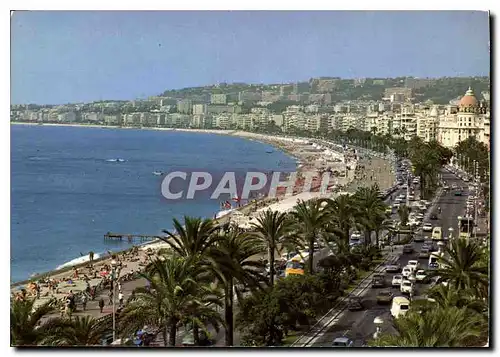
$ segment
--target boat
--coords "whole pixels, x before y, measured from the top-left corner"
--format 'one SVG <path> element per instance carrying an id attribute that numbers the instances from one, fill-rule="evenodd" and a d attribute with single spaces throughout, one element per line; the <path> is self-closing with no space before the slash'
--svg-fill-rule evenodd
<path id="1" fill-rule="evenodd" d="M 152 174 L 156 176 L 162 176 L 163 174 L 163 172 L 159 171 L 153 171 Z"/>
<path id="2" fill-rule="evenodd" d="M 275 152 L 273 150 L 269 149 L 270 150 L 266 150 L 266 154 L 267 152 L 269 154 Z"/>
<path id="3" fill-rule="evenodd" d="M 125 159 L 117 158 L 115 159 L 109 159 L 105 161 L 112 162 L 123 162 L 127 161 Z"/>

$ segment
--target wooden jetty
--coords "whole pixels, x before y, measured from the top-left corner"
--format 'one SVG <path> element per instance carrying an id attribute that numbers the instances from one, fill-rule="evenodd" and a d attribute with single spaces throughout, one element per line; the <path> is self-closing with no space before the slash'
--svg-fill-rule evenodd
<path id="1" fill-rule="evenodd" d="M 104 235 L 104 240 L 120 240 L 120 241 L 125 239 L 129 241 L 127 242 L 132 242 L 136 240 L 140 240 L 141 242 L 154 240 L 162 238 L 163 237 L 151 235 L 129 234 L 124 234 L 108 232 Z"/>

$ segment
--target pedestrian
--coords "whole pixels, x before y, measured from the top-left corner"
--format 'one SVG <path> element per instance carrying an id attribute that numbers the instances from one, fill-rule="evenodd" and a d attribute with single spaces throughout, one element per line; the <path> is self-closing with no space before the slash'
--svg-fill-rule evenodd
<path id="1" fill-rule="evenodd" d="M 82 297 L 82 307 L 83 311 L 86 311 L 87 299 L 87 295 L 84 293 Z"/>
<path id="2" fill-rule="evenodd" d="M 109 294 L 109 305 L 112 305 L 113 303 L 113 291 L 110 291 Z"/>
<path id="3" fill-rule="evenodd" d="M 120 291 L 118 295 L 119 303 L 120 308 L 123 304 L 124 296 L 122 292 Z"/>
<path id="4" fill-rule="evenodd" d="M 105 305 L 104 299 L 101 298 L 99 301 L 99 306 L 101 315 L 103 313 L 103 309 Z"/>

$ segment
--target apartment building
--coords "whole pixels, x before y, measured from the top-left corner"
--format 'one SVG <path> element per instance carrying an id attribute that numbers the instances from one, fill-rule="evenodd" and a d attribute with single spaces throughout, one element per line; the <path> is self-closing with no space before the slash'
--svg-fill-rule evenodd
<path id="1" fill-rule="evenodd" d="M 211 105 L 212 104 L 224 105 L 227 104 L 227 95 L 225 94 L 211 94 L 210 101 Z"/>

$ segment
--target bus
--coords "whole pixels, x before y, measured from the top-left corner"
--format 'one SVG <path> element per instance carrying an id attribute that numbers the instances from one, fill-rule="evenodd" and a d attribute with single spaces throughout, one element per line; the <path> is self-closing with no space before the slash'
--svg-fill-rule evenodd
<path id="1" fill-rule="evenodd" d="M 305 262 L 307 259 L 308 254 L 306 253 L 302 255 L 302 258 L 299 253 L 296 255 L 287 262 L 285 270 L 285 277 L 288 277 L 290 275 L 304 275 L 305 267 Z"/>
<path id="2" fill-rule="evenodd" d="M 458 216 L 458 226 L 459 230 L 458 235 L 459 238 L 469 239 L 472 235 L 474 231 L 474 224 L 475 226 L 474 218 L 471 216 Z"/>

